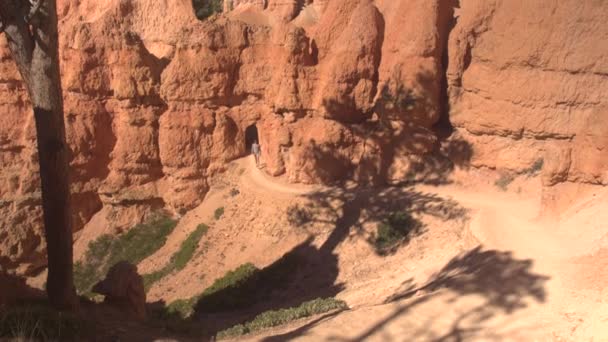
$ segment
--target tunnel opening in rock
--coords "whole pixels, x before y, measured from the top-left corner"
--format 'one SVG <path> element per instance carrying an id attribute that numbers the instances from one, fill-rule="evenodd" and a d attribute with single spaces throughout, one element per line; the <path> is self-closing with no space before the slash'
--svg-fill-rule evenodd
<path id="1" fill-rule="evenodd" d="M 254 141 L 257 141 L 259 144 L 258 130 L 257 126 L 255 124 L 248 126 L 245 131 L 245 148 L 248 154 L 251 150 L 251 147 Z"/>

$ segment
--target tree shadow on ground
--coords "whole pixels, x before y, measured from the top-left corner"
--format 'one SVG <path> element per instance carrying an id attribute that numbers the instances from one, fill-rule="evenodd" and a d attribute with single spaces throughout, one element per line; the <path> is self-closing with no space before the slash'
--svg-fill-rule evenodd
<path id="1" fill-rule="evenodd" d="M 32 287 L 27 284 L 25 278 L 14 275 L 7 274 L 1 271 L 0 272 L 0 309 L 4 306 L 10 306 L 22 301 L 40 300 L 46 298 L 46 294 L 44 291 Z"/>
<path id="2" fill-rule="evenodd" d="M 381 255 L 392 254 L 407 245 L 410 241 L 426 232 L 423 217 L 430 216 L 443 220 L 467 220 L 468 212 L 455 201 L 430 193 L 417 190 L 411 185 L 421 183 L 436 185 L 450 183 L 450 175 L 456 166 L 466 167 L 473 154 L 471 147 L 466 141 L 456 138 L 439 141 L 429 127 L 427 113 L 434 105 L 424 93 L 415 93 L 398 84 L 385 84 L 373 110 L 378 115 L 366 115 L 364 121 L 343 123 L 346 130 L 365 146 L 363 154 L 356 165 L 343 147 L 310 139 L 303 158 L 314 163 L 314 178 L 334 187 L 303 196 L 309 201 L 309 206 L 292 210 L 288 213 L 293 226 L 304 226 L 311 223 L 331 227 L 321 245 L 310 239 L 296 247 L 277 261 L 235 286 L 221 290 L 198 300 L 193 315 L 187 322 L 201 326 L 205 336 L 212 336 L 219 331 L 250 320 L 262 312 L 292 307 L 314 298 L 333 297 L 343 290 L 343 284 L 336 283 L 339 273 L 337 247 L 350 236 L 362 237 L 373 245 L 377 239 L 369 233 L 369 225 L 384 223 L 393 213 L 404 213 L 408 218 L 408 226 L 394 242 L 375 251 Z M 404 167 L 407 171 L 397 184 L 383 188 L 370 187 L 374 185 L 386 185 L 395 167 L 393 162 L 397 157 L 412 156 Z M 335 112 L 343 108 L 342 103 L 324 102 L 327 112 Z M 419 75 L 418 83 L 428 85 L 434 82 L 431 76 Z M 342 181 L 346 178 L 356 179 L 360 185 L 349 187 Z"/>
<path id="3" fill-rule="evenodd" d="M 410 187 L 372 188 L 356 187 L 350 188 L 342 187 L 319 191 L 305 196 L 314 207 L 323 213 L 312 213 L 310 219 L 331 228 L 322 244 L 316 243 L 312 237 L 297 246 L 274 263 L 258 271 L 239 283 L 198 299 L 194 307 L 194 314 L 185 320 L 175 316 L 171 318 L 182 324 L 199 327 L 196 333 L 211 337 L 220 331 L 251 320 L 262 312 L 294 307 L 312 299 L 334 297 L 344 289 L 344 285 L 337 282 L 339 271 L 337 247 L 352 233 L 356 235 L 363 234 L 364 225 L 381 221 L 395 211 L 404 211 L 417 216 L 430 215 L 443 220 L 463 220 L 467 218 L 467 210 L 451 199 L 446 199 L 434 194 L 417 191 Z M 416 218 L 413 223 L 415 227 L 390 248 L 382 251 L 382 255 L 389 254 L 406 245 L 412 239 L 425 232 L 423 223 Z"/>
<path id="4" fill-rule="evenodd" d="M 357 186 L 352 188 L 342 187 L 319 191 L 305 196 L 309 201 L 309 206 L 294 210 L 289 214 L 301 216 L 289 220 L 295 224 L 305 224 L 310 222 L 327 224 L 334 227 L 326 241 L 320 248 L 320 253 L 331 253 L 348 236 L 352 233 L 365 235 L 365 224 L 382 224 L 392 213 L 406 213 L 412 217 L 411 224 L 412 228 L 395 247 L 405 246 L 413 238 L 425 232 L 424 224 L 419 220 L 423 216 L 432 216 L 444 221 L 453 220 L 468 220 L 468 210 L 454 200 L 442 197 L 433 193 L 420 191 L 410 186 L 395 186 L 384 188 L 378 188 Z M 373 236 L 367 236 L 368 241 L 373 244 Z M 309 218 L 309 220 L 303 219 L 301 217 Z"/>
<path id="5" fill-rule="evenodd" d="M 269 310 L 275 310 L 297 306 L 302 303 L 313 299 L 333 297 L 343 289 L 343 285 L 335 283 L 338 273 L 337 262 L 337 256 L 333 254 L 322 255 L 312 243 L 313 239 L 309 239 L 294 248 L 280 259 L 257 272 L 236 287 L 231 287 L 200 299 L 196 304 L 193 319 L 200 320 L 212 328 L 213 333 L 253 319 L 256 315 Z M 237 303 L 233 302 L 236 297 Z"/>
<path id="6" fill-rule="evenodd" d="M 414 314 L 416 307 L 432 300 L 441 298 L 447 314 L 451 308 L 462 311 L 463 307 L 458 305 L 457 300 L 462 297 L 471 295 L 483 298 L 482 304 L 473 306 L 458 315 L 451 323 L 446 331 L 437 331 L 432 324 L 441 317 L 432 317 L 418 329 L 413 328 L 404 329 L 410 333 L 399 336 L 399 340 L 442 341 L 461 341 L 477 338 L 500 339 L 506 337 L 499 332 L 483 325 L 498 314 L 510 314 L 527 306 L 529 302 L 543 303 L 547 296 L 545 284 L 549 277 L 532 272 L 533 261 L 528 259 L 515 259 L 511 253 L 494 250 L 484 250 L 479 246 L 474 249 L 456 256 L 423 285 L 417 287 L 411 279 L 404 283 L 401 290 L 386 300 L 385 304 L 393 302 L 403 303 L 393 312 L 355 337 L 331 336 L 327 340 L 344 341 L 366 341 L 405 315 Z M 304 336 L 320 322 L 314 321 L 290 332 L 266 338 L 262 341 L 269 342 Z M 416 321 L 420 321 L 425 317 L 419 317 Z M 512 334 L 517 332 L 507 332 Z"/>

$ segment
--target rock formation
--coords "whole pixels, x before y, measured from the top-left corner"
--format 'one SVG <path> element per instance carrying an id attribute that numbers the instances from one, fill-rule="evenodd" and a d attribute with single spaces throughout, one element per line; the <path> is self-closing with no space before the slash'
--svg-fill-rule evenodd
<path id="1" fill-rule="evenodd" d="M 106 296 L 104 302 L 110 305 L 114 306 L 138 319 L 145 319 L 146 315 L 146 295 L 143 282 L 143 278 L 138 274 L 137 267 L 127 262 L 120 262 L 111 267 L 106 276 L 103 280 L 94 285 L 93 292 Z"/>
<path id="2" fill-rule="evenodd" d="M 608 160 L 604 157 L 608 143 L 608 126 L 604 119 L 608 113 L 608 101 L 604 95 L 608 86 L 608 27 L 602 18 L 608 15 L 608 7 L 599 2 L 559 1 L 496 1 L 465 1 L 457 14 L 458 20 L 449 40 L 449 68 L 447 72 L 449 87 L 450 118 L 453 124 L 473 147 L 472 166 L 521 172 L 540 159 L 544 160 L 542 173 L 544 188 L 545 206 L 557 209 L 564 208 L 584 187 L 608 184 Z"/>
<path id="3" fill-rule="evenodd" d="M 208 189 L 208 178 L 223 171 L 225 163 L 246 154 L 245 134 L 255 124 L 269 175 L 285 175 L 291 182 L 330 183 L 346 179 L 375 184 L 425 178 L 440 180 L 453 165 L 438 153 L 441 145 L 464 155 L 472 167 L 522 172 L 540 158 L 544 159 L 543 175 L 547 203 L 563 204 L 562 191 L 578 192 L 581 184 L 608 184 L 607 163 L 601 152 L 608 146 L 608 126 L 601 121 L 608 107 L 602 92 L 608 85 L 607 8 L 601 2 L 498 0 L 445 1 L 441 0 L 297 0 L 233 1 L 224 13 L 201 22 L 194 17 L 190 1 L 114 0 L 60 0 L 62 74 L 68 137 L 72 152 L 72 171 L 75 230 L 80 230 L 94 217 L 111 231 L 126 229 L 162 208 L 181 214 L 201 202 Z M 0 48 L 0 266 L 18 274 L 34 274 L 45 266 L 33 123 L 27 96 L 3 39 Z"/>

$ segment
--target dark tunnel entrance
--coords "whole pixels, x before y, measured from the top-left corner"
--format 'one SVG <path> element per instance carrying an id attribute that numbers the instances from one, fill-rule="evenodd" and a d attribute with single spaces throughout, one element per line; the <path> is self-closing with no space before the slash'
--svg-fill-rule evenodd
<path id="1" fill-rule="evenodd" d="M 259 144 L 258 130 L 257 127 L 254 123 L 253 125 L 248 126 L 245 131 L 245 144 L 246 152 L 249 153 L 251 152 L 251 147 L 254 141 L 258 141 Z"/>

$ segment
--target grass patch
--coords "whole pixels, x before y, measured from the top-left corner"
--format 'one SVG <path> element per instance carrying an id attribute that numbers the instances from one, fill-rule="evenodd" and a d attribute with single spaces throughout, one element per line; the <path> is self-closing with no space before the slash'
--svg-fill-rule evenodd
<path id="1" fill-rule="evenodd" d="M 303 318 L 327 312 L 338 309 L 343 310 L 348 308 L 345 302 L 331 298 L 324 299 L 318 298 L 303 303 L 297 307 L 275 310 L 266 311 L 258 315 L 252 320 L 243 324 L 240 324 L 228 329 L 221 331 L 216 335 L 217 339 L 222 339 L 231 338 L 258 331 L 264 329 L 281 325 Z"/>
<path id="2" fill-rule="evenodd" d="M 513 175 L 509 174 L 503 174 L 500 178 L 496 180 L 494 184 L 500 189 L 503 191 L 506 191 L 515 178 Z"/>
<path id="3" fill-rule="evenodd" d="M 214 217 L 217 221 L 218 220 L 223 216 L 224 212 L 224 207 L 220 207 L 216 209 L 214 213 Z"/>
<path id="4" fill-rule="evenodd" d="M 420 223 L 407 212 L 400 211 L 398 212 L 391 213 L 385 221 L 378 224 L 377 229 L 377 233 L 373 241 L 374 246 L 378 254 L 385 254 L 393 249 L 408 238 L 411 234 L 417 232 L 420 227 Z"/>
<path id="5" fill-rule="evenodd" d="M 207 225 L 203 224 L 199 224 L 195 230 L 182 242 L 178 251 L 173 254 L 167 265 L 165 265 L 162 269 L 143 276 L 145 290 L 148 291 L 154 283 L 158 281 L 173 272 L 182 270 L 192 258 L 199 245 L 199 242 L 203 235 L 205 235 L 209 229 Z"/>
<path id="6" fill-rule="evenodd" d="M 189 318 L 194 312 L 207 314 L 233 311 L 251 307 L 257 304 L 269 301 L 275 290 L 289 287 L 302 264 L 301 257 L 293 253 L 286 255 L 271 265 L 260 270 L 251 263 L 244 264 L 235 269 L 228 272 L 222 277 L 215 280 L 213 284 L 199 294 L 191 298 L 178 300 L 169 304 L 165 309 L 166 316 L 178 316 L 182 318 Z"/>
<path id="7" fill-rule="evenodd" d="M 121 261 L 127 261 L 134 264 L 137 264 L 155 252 L 165 244 L 167 236 L 172 232 L 178 222 L 166 217 L 162 217 L 154 219 L 147 223 L 137 225 L 127 232 L 118 236 L 104 235 L 89 243 L 84 259 L 74 264 L 74 282 L 79 294 L 83 294 L 88 296 L 92 295 L 91 290 L 92 286 L 103 278 L 107 273 L 110 267 Z"/>
<path id="8" fill-rule="evenodd" d="M 226 273 L 223 277 L 216 279 L 214 283 L 200 294 L 188 299 L 181 299 L 173 302 L 166 307 L 169 314 L 178 314 L 185 319 L 193 314 L 196 306 L 204 306 L 211 309 L 216 308 L 228 308 L 233 307 L 242 301 L 240 296 L 212 296 L 222 291 L 238 289 L 249 279 L 260 270 L 251 263 L 246 263 L 233 270 Z"/>
<path id="9" fill-rule="evenodd" d="M 88 324 L 76 315 L 71 313 L 63 313 L 55 311 L 47 306 L 39 305 L 29 305 L 6 308 L 0 311 L 0 339 L 4 338 L 11 339 L 31 341 L 76 341 L 81 339 L 88 329 Z"/>

